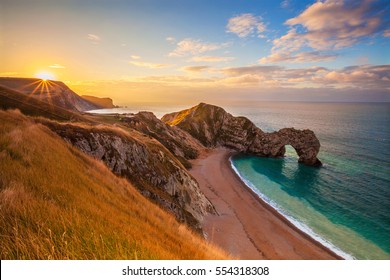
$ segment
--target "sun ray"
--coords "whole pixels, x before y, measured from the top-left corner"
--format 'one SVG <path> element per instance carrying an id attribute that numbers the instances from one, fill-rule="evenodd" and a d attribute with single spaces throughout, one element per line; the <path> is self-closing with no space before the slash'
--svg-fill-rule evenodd
<path id="1" fill-rule="evenodd" d="M 36 75 L 39 79 L 33 81 L 22 88 L 23 91 L 27 91 L 30 92 L 26 95 L 28 96 L 27 100 L 31 98 L 37 98 L 48 103 L 52 106 L 54 106 L 52 100 L 52 94 L 51 90 L 54 89 L 55 84 L 52 80 L 40 78 Z M 52 74 L 50 77 L 54 77 Z M 50 76 L 45 76 L 48 77 Z"/>
<path id="2" fill-rule="evenodd" d="M 55 76 L 52 73 L 48 72 L 40 72 L 35 75 L 38 78 L 42 79 L 43 81 L 54 80 L 55 80 Z"/>

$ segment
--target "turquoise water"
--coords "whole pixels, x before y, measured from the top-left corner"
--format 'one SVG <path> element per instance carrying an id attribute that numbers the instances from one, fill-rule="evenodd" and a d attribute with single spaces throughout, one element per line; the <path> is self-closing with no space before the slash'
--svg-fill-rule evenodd
<path id="1" fill-rule="evenodd" d="M 321 143 L 319 158 L 325 165 L 320 168 L 308 167 L 297 163 L 297 156 L 293 147 L 287 146 L 286 157 L 281 159 L 262 158 L 242 155 L 234 157 L 232 161 L 234 167 L 244 181 L 265 200 L 281 212 L 300 228 L 346 258 L 369 259 L 390 259 L 390 104 L 346 104 L 324 103 L 258 103 L 249 105 L 232 106 L 226 109 L 234 115 L 245 115 L 264 131 L 273 131 L 284 127 L 309 128 L 315 132 Z"/>

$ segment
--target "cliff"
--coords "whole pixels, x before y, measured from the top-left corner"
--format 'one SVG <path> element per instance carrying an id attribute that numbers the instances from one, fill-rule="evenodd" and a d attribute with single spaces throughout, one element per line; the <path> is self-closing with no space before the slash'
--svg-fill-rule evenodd
<path id="1" fill-rule="evenodd" d="M 200 190 L 198 184 L 176 158 L 163 146 L 156 140 L 136 131 L 126 131 L 120 128 L 101 125 L 97 126 L 91 126 L 84 124 L 63 124 L 39 118 L 40 122 L 48 127 L 54 132 L 80 150 L 89 155 L 104 162 L 115 174 L 126 178 L 138 188 L 141 193 L 175 215 L 178 220 L 186 223 L 195 229 L 201 231 L 200 223 L 206 213 L 215 213 L 215 209 Z"/>
<path id="2" fill-rule="evenodd" d="M 167 125 L 150 112 L 140 112 L 136 114 L 122 118 L 121 120 L 124 125 L 156 139 L 163 145 L 187 168 L 191 166 L 188 160 L 197 158 L 201 149 L 205 148 L 200 142 L 185 131 L 176 127 Z"/>
<path id="3" fill-rule="evenodd" d="M 202 143 L 205 147 L 211 147 L 224 146 L 240 152 L 267 157 L 280 157 L 285 155 L 285 145 L 290 145 L 296 150 L 300 162 L 310 166 L 321 166 L 321 162 L 317 157 L 320 147 L 320 143 L 312 130 L 299 130 L 292 128 L 285 128 L 273 133 L 266 133 L 254 125 L 251 121 L 244 117 L 235 117 L 228 113 L 223 108 L 203 103 L 189 109 L 163 116 L 162 121 L 173 127 L 179 128 L 187 132 Z"/>
<path id="4" fill-rule="evenodd" d="M 81 95 L 81 98 L 103 109 L 108 109 L 117 107 L 113 104 L 113 100 L 110 98 L 102 98 L 93 96 L 85 95 Z"/>
<path id="5" fill-rule="evenodd" d="M 34 98 L 48 103 L 55 106 L 74 111 L 79 112 L 104 108 L 102 107 L 82 98 L 78 95 L 62 82 L 58 81 L 51 81 L 49 80 L 45 81 L 41 79 L 33 78 L 12 78 L 0 77 L 0 86 L 11 89 L 26 95 L 30 98 Z"/>
<path id="6" fill-rule="evenodd" d="M 24 114 L 32 116 L 40 116 L 61 121 L 88 121 L 85 115 L 73 110 L 68 110 L 64 108 L 45 101 L 41 100 L 37 98 L 30 97 L 30 95 L 21 93 L 17 91 L 10 89 L 0 85 L 0 109 L 6 110 L 7 109 L 18 109 Z"/>

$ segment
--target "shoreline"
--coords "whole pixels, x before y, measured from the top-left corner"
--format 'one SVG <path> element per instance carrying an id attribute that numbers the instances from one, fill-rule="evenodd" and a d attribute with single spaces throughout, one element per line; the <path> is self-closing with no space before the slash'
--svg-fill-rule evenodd
<path id="1" fill-rule="evenodd" d="M 190 171 L 191 175 L 198 181 L 202 191 L 215 207 L 219 215 L 209 215 L 205 216 L 202 226 L 208 240 L 223 248 L 234 257 L 244 259 L 344 259 L 330 249 L 300 229 L 270 205 L 259 197 L 239 176 L 233 169 L 230 159 L 236 152 L 222 148 L 218 148 L 202 152 L 198 159 L 192 160 L 193 167 Z"/>

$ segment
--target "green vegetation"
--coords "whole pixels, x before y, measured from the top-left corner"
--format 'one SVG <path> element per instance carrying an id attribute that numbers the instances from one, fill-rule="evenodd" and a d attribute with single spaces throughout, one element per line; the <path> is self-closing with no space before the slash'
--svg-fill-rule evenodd
<path id="1" fill-rule="evenodd" d="M 145 198 L 126 180 L 115 176 L 104 164 L 87 156 L 68 144 L 42 124 L 38 124 L 18 111 L 0 111 L 0 259 L 224 259 L 230 257 L 221 250 L 209 244 L 177 221 L 171 216 Z"/>

